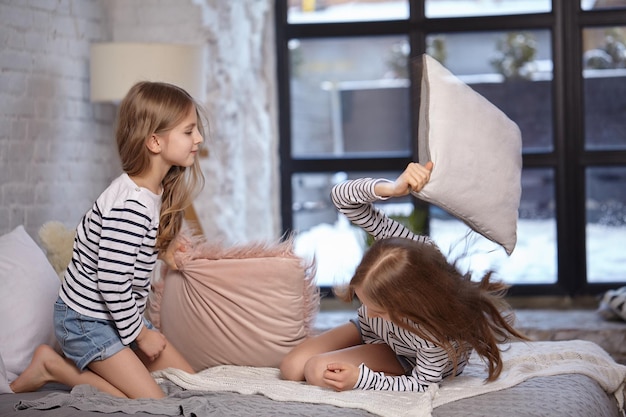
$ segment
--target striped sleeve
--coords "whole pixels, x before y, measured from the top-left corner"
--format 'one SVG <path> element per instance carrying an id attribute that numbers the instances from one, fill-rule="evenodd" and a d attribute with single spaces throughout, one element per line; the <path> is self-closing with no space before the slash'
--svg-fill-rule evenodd
<path id="1" fill-rule="evenodd" d="M 380 337 L 379 337 L 375 329 L 370 326 L 370 321 L 364 318 L 364 308 L 363 304 L 358 311 L 358 315 L 359 325 L 361 336 L 363 343 L 368 344 L 382 344 L 387 343 Z M 375 321 L 377 320 L 370 320 Z"/>
<path id="2" fill-rule="evenodd" d="M 416 365 L 413 369 L 410 375 L 392 376 L 388 376 L 381 372 L 373 371 L 364 364 L 359 365 L 360 375 L 353 389 L 372 390 L 382 390 L 405 391 L 426 392 L 431 385 L 437 385 L 445 378 L 453 374 L 451 367 L 450 358 L 443 348 L 437 347 L 418 349 L 416 356 Z M 456 375 L 460 375 L 467 364 L 468 353 L 458 361 Z"/>
<path id="3" fill-rule="evenodd" d="M 142 328 L 142 311 L 145 306 L 145 294 L 137 294 L 134 292 L 149 288 L 149 275 L 154 265 L 154 260 L 151 253 L 147 248 L 154 248 L 156 241 L 156 229 L 151 228 L 151 219 L 146 215 L 144 206 L 133 200 L 128 200 L 125 206 L 114 209 L 102 218 L 102 227 L 97 268 L 98 272 L 98 288 L 116 326 L 124 344 L 129 344 L 137 337 Z M 138 301 L 144 304 L 139 305 Z"/>
<path id="4" fill-rule="evenodd" d="M 418 369 L 420 365 L 416 366 L 411 375 L 392 376 L 388 376 L 381 372 L 376 372 L 367 367 L 364 363 L 359 366 L 360 374 L 354 389 L 371 390 L 407 391 L 424 392 L 433 384 L 438 384 L 441 380 L 442 371 L 445 367 L 445 361 L 443 365 L 438 372 L 436 363 L 427 363 L 425 367 L 429 370 L 428 374 L 420 372 Z M 444 355 L 446 359 L 448 355 Z"/>
<path id="5" fill-rule="evenodd" d="M 334 186 L 331 192 L 331 199 L 338 211 L 346 216 L 352 223 L 361 228 L 371 235 L 376 240 L 392 237 L 402 237 L 429 243 L 433 243 L 429 237 L 415 234 L 402 224 L 386 216 L 384 212 L 374 206 L 373 202 L 387 199 L 374 194 L 374 188 L 377 182 L 382 181 L 388 181 L 383 179 L 362 178 L 343 182 Z"/>

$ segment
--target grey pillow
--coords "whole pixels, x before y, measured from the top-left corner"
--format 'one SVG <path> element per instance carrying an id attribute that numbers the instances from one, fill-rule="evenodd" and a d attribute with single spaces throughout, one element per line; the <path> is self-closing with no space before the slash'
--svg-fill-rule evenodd
<path id="1" fill-rule="evenodd" d="M 421 88 L 419 116 L 418 145 L 419 163 L 433 161 L 434 166 L 429 183 L 415 196 L 439 207 L 465 222 L 470 228 L 502 246 L 510 256 L 516 245 L 518 212 L 521 195 L 522 144 L 520 131 L 517 125 L 498 108 L 455 76 L 432 57 L 424 54 L 416 64 L 416 69 L 421 77 Z"/>

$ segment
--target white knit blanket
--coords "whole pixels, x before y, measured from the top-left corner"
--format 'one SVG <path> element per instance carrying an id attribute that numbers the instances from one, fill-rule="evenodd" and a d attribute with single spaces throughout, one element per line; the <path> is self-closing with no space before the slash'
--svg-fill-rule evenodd
<path id="1" fill-rule="evenodd" d="M 157 379 L 168 380 L 185 389 L 205 391 L 230 391 L 245 394 L 261 394 L 276 401 L 291 401 L 328 404 L 340 407 L 359 408 L 384 417 L 412 416 L 417 417 L 430 417 L 433 409 L 449 402 L 511 387 L 533 377 L 563 374 L 582 374 L 594 379 L 607 393 L 615 395 L 621 410 L 624 406 L 624 388 L 626 377 L 626 366 L 618 364 L 597 344 L 587 341 L 574 341 L 513 343 L 503 352 L 504 368 L 499 380 L 489 383 L 483 383 L 487 373 L 486 368 L 477 356 L 473 356 L 460 377 L 446 379 L 439 387 L 433 387 L 426 393 L 357 390 L 337 392 L 296 382 L 281 380 L 277 368 L 259 368 L 227 365 L 210 368 L 196 374 L 190 374 L 172 368 L 153 373 Z"/>

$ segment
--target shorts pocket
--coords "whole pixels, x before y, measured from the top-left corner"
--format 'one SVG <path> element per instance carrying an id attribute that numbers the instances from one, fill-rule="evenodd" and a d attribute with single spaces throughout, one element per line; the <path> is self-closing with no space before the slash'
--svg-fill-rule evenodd
<path id="1" fill-rule="evenodd" d="M 54 314 L 53 312 L 55 334 L 62 347 L 65 343 L 68 337 L 68 331 L 65 324 L 66 323 L 68 308 L 66 304 L 62 300 L 58 299 L 54 305 Z"/>

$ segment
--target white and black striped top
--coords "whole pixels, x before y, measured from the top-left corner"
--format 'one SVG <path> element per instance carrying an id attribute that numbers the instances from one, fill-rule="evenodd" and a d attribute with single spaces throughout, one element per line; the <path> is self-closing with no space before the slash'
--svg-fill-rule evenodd
<path id="1" fill-rule="evenodd" d="M 401 376 L 387 376 L 381 372 L 373 371 L 363 364 L 360 365 L 360 375 L 354 388 L 369 390 L 384 390 L 425 392 L 430 385 L 439 383 L 443 379 L 453 373 L 454 365 L 444 349 L 408 331 L 385 319 L 368 317 L 365 305 L 358 309 L 358 318 L 364 343 L 386 343 L 399 356 L 403 357 L 405 363 L 411 364 L 412 370 Z M 429 237 L 415 234 L 403 225 L 388 217 L 372 204 L 376 201 L 387 199 L 376 195 L 374 189 L 376 182 L 388 180 L 365 178 L 342 182 L 333 188 L 331 194 L 332 200 L 337 209 L 355 224 L 373 236 L 376 240 L 393 237 L 401 237 L 433 244 Z M 471 352 L 470 347 L 457 364 L 457 375 L 463 371 Z M 411 323 L 416 326 L 420 324 Z"/>
<path id="2" fill-rule="evenodd" d="M 78 225 L 74 243 L 72 259 L 67 269 L 60 291 L 60 297 L 72 309 L 87 316 L 114 321 L 122 342 L 127 345 L 134 341 L 143 328 L 142 315 L 145 309 L 150 283 L 150 274 L 155 265 L 158 253 L 155 248 L 161 202 L 161 196 L 136 185 L 127 174 L 122 174 L 102 193 Z"/>
<path id="3" fill-rule="evenodd" d="M 380 179 L 362 178 L 344 182 L 334 186 L 331 192 L 331 198 L 338 211 L 343 214 L 354 224 L 358 226 L 371 235 L 376 240 L 392 237 L 403 237 L 418 241 L 426 242 L 434 244 L 428 236 L 417 235 L 412 232 L 402 224 L 388 217 L 371 203 L 388 199 L 376 195 L 374 190 L 376 183 L 389 180 Z"/>

